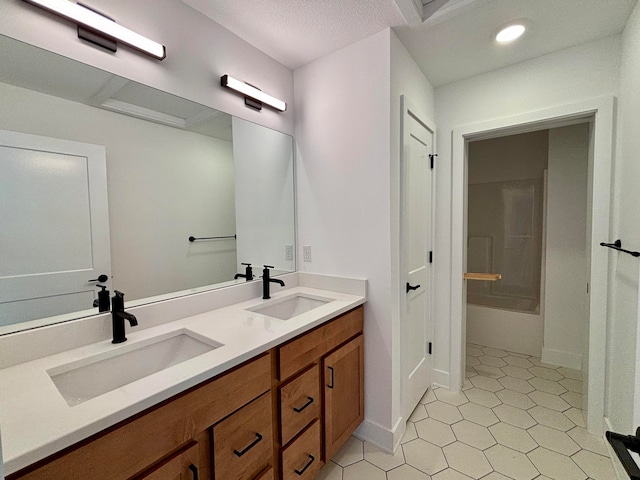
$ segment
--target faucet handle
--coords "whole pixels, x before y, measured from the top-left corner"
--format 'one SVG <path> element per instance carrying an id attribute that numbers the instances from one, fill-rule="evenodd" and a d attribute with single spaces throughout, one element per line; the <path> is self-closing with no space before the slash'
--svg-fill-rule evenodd
<path id="1" fill-rule="evenodd" d="M 271 269 L 275 268 L 274 266 L 266 265 L 264 265 L 264 268 L 267 269 L 271 268 Z"/>
<path id="2" fill-rule="evenodd" d="M 253 264 L 249 263 L 241 263 L 241 265 L 247 266 L 251 266 Z"/>

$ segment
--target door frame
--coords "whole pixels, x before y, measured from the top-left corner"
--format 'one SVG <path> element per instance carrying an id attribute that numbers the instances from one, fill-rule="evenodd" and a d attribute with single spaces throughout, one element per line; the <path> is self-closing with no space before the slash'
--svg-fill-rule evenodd
<path id="1" fill-rule="evenodd" d="M 400 106 L 401 110 L 400 119 L 400 163 L 399 167 L 400 180 L 399 251 L 399 265 L 400 269 L 398 290 L 400 301 L 399 336 L 400 356 L 400 413 L 404 412 L 403 395 L 405 391 L 402 352 L 402 325 L 406 320 L 407 315 L 406 306 L 406 298 L 404 286 L 407 281 L 407 273 L 406 256 L 403 251 L 404 241 L 404 227 L 403 214 L 405 210 L 404 203 L 405 182 L 403 166 L 408 145 L 408 131 L 405 127 L 409 116 L 413 117 L 432 134 L 432 153 L 436 153 L 436 127 L 434 122 L 424 116 L 419 109 L 404 93 L 400 98 Z M 429 272 L 429 315 L 430 321 L 427 329 L 429 338 L 433 340 L 434 324 L 434 271 L 433 265 Z M 430 243 L 433 248 L 435 238 L 434 231 L 436 208 L 435 210 L 436 189 L 435 174 L 431 175 L 431 214 Z M 433 362 L 430 369 L 433 370 Z M 406 418 L 401 419 L 406 422 Z"/>
<path id="2" fill-rule="evenodd" d="M 591 120 L 593 124 L 592 137 L 592 150 L 589 157 L 588 211 L 591 215 L 590 229 L 591 245 L 587 245 L 587 256 L 591 266 L 589 280 L 590 285 L 588 335 L 588 394 L 587 427 L 591 433 L 601 435 L 604 427 L 604 408 L 606 341 L 608 266 L 608 254 L 597 247 L 597 242 L 610 240 L 610 216 L 615 96 L 608 96 L 570 104 L 482 122 L 457 128 L 452 131 L 452 136 L 451 259 L 451 346 L 451 390 L 460 391 L 464 382 L 466 331 L 466 284 L 462 277 L 466 263 L 467 203 L 467 142 L 472 139 L 489 138 L 563 126 L 569 123 Z"/>

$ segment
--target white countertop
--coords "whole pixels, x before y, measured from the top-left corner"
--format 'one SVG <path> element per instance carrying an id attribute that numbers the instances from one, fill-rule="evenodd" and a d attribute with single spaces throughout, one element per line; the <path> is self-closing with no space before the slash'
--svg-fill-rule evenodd
<path id="1" fill-rule="evenodd" d="M 138 331 L 126 324 L 128 342 L 116 346 L 107 340 L 24 363 L 0 370 L 0 421 L 2 440 L 2 451 L 5 475 L 14 472 L 146 409 L 176 394 L 215 376 L 365 302 L 367 297 L 299 286 L 272 294 L 272 300 L 254 299 Z M 211 351 L 74 406 L 70 407 L 63 398 L 47 373 L 49 369 L 104 352 L 126 348 L 154 337 L 180 330 L 186 330 L 223 345 Z M 309 294 L 329 298 L 330 302 L 288 320 L 281 320 L 252 312 L 246 309 L 297 293 Z M 143 315 L 136 312 L 140 324 L 146 321 Z"/>

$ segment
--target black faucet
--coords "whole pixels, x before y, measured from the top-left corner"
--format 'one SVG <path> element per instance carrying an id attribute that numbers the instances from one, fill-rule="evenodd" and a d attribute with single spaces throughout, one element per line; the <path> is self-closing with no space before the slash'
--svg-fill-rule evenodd
<path id="1" fill-rule="evenodd" d="M 138 324 L 136 317 L 129 313 L 125 312 L 124 307 L 124 293 L 114 290 L 115 295 L 112 298 L 112 316 L 113 338 L 112 343 L 116 344 L 121 343 L 126 341 L 124 319 L 128 320 L 131 326 L 137 326 Z"/>
<path id="2" fill-rule="evenodd" d="M 98 297 L 93 303 L 93 307 L 98 307 L 99 312 L 106 312 L 110 310 L 110 295 L 108 290 L 107 290 L 105 285 L 95 285 L 101 289 L 96 296 Z"/>
<path id="3" fill-rule="evenodd" d="M 250 263 L 241 263 L 241 265 L 246 265 L 245 274 L 239 274 L 239 273 L 234 276 L 234 279 L 242 278 L 246 278 L 246 281 L 250 281 L 254 278 L 251 265 Z"/>
<path id="4" fill-rule="evenodd" d="M 270 278 L 270 274 L 269 269 L 274 267 L 272 266 L 264 265 L 263 274 L 262 279 L 263 277 L 263 299 L 267 299 L 271 298 L 270 295 L 270 282 L 277 283 L 284 287 L 285 285 L 284 281 L 277 279 Z"/>

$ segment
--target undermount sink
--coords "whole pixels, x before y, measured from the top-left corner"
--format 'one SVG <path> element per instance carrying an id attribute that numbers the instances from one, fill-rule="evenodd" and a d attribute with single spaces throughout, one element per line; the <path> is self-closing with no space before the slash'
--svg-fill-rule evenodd
<path id="1" fill-rule="evenodd" d="M 218 348 L 222 345 L 184 330 L 180 330 L 135 344 L 125 345 L 119 350 L 106 352 L 79 360 L 47 370 L 49 376 L 69 406 L 74 406 L 148 376 Z"/>
<path id="2" fill-rule="evenodd" d="M 300 293 L 273 300 L 260 306 L 246 309 L 250 311 L 282 320 L 287 320 L 319 307 L 334 300 L 322 297 Z"/>

